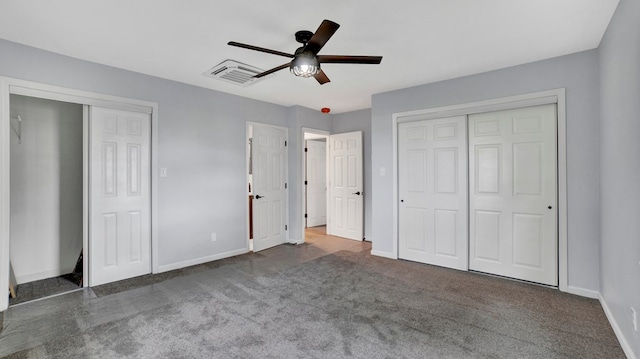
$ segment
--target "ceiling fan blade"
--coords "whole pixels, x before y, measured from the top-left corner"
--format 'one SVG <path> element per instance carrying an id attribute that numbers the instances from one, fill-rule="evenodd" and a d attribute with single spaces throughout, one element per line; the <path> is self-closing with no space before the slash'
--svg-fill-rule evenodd
<path id="1" fill-rule="evenodd" d="M 337 55 L 318 55 L 317 58 L 320 63 L 334 63 L 357 64 L 380 64 L 383 56 L 359 56 Z"/>
<path id="2" fill-rule="evenodd" d="M 325 71 L 320 70 L 314 77 L 318 82 L 321 85 L 326 84 L 324 83 L 330 82 L 329 78 L 328 78 L 324 72 Z"/>
<path id="3" fill-rule="evenodd" d="M 273 50 L 259 47 L 236 42 L 232 41 L 228 42 L 228 46 L 229 45 L 262 52 L 291 58 L 295 57 L 293 56 L 295 55 Z"/>
<path id="4" fill-rule="evenodd" d="M 256 78 L 260 78 L 289 67 L 290 67 L 291 63 L 290 62 L 285 64 L 284 64 L 266 71 L 261 73 L 254 76 L 252 77 Z"/>
<path id="5" fill-rule="evenodd" d="M 317 54 L 338 29 L 340 25 L 334 22 L 325 19 L 320 25 L 319 27 L 306 45 L 305 51 L 310 51 L 314 54 Z"/>

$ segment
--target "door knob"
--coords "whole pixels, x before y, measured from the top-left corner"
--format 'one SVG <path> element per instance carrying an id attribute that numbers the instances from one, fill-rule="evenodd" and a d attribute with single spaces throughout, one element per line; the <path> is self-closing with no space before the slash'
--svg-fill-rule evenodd
<path id="1" fill-rule="evenodd" d="M 256 195 L 255 198 L 258 199 L 262 198 L 265 196 Z"/>
<path id="2" fill-rule="evenodd" d="M 548 209 L 552 209 L 552 206 L 548 206 Z"/>
<path id="3" fill-rule="evenodd" d="M 359 195 L 362 193 L 359 191 L 352 194 Z"/>

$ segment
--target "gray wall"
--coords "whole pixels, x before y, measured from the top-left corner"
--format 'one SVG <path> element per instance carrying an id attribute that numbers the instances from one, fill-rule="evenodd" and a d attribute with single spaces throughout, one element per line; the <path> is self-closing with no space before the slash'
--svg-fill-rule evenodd
<path id="1" fill-rule="evenodd" d="M 299 146 L 297 135 L 302 126 L 330 129 L 330 121 L 319 116 L 318 112 L 298 107 L 289 108 L 214 91 L 75 59 L 6 41 L 0 39 L 0 75 L 78 89 L 155 102 L 159 103 L 159 166 L 168 168 L 168 177 L 160 179 L 158 204 L 159 254 L 159 266 L 179 266 L 190 261 L 222 255 L 245 248 L 247 235 L 245 166 L 246 121 L 288 126 L 291 144 L 290 155 L 290 175 L 292 186 L 290 193 L 290 208 L 294 223 L 290 222 L 292 228 L 301 228 L 301 217 L 297 210 L 298 197 L 296 185 L 299 163 L 292 160 Z M 212 242 L 210 238 L 212 232 L 217 232 L 217 242 Z"/>
<path id="2" fill-rule="evenodd" d="M 19 114 L 22 119 L 22 141 L 20 142 L 16 133 L 11 132 L 11 204 L 11 235 L 10 258 L 18 284 L 53 277 L 72 272 L 83 245 L 82 235 L 83 223 L 83 109 L 81 105 L 58 102 L 15 95 L 11 95 L 10 117 L 15 120 Z M 11 121 L 17 130 L 18 122 Z"/>
<path id="3" fill-rule="evenodd" d="M 366 240 L 370 240 L 372 226 L 371 217 L 372 213 L 371 208 L 373 195 L 371 183 L 371 149 L 372 145 L 371 138 L 371 109 L 366 109 L 333 115 L 332 133 L 343 133 L 357 131 L 363 131 L 363 158 L 364 194 L 364 235 Z"/>
<path id="4" fill-rule="evenodd" d="M 392 221 L 392 113 L 485 100 L 565 87 L 567 96 L 567 125 L 568 229 L 568 257 L 569 286 L 595 291 L 599 290 L 599 262 L 600 250 L 598 233 L 600 216 L 598 148 L 598 57 L 596 49 L 575 54 L 480 74 L 396 91 L 374 95 L 372 99 L 372 173 L 373 187 L 372 220 L 373 250 L 392 253 Z M 380 168 L 386 168 L 386 176 L 380 176 Z"/>
<path id="5" fill-rule="evenodd" d="M 640 133 L 640 3 L 636 0 L 621 0 L 599 49 L 600 71 L 600 112 L 601 219 L 601 295 L 636 357 L 640 357 L 640 335 L 634 331 L 631 324 L 630 307 L 635 308 L 640 320 L 640 144 L 638 137 Z"/>

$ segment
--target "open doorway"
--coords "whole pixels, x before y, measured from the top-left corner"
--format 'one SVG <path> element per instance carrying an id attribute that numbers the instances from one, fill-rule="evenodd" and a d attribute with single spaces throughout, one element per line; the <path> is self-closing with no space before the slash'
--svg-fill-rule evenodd
<path id="1" fill-rule="evenodd" d="M 10 148 L 10 264 L 12 287 L 10 305 L 17 304 L 81 288 L 83 279 L 84 178 L 83 141 L 84 122 L 83 105 L 12 94 L 10 98 L 11 137 Z"/>
<path id="2" fill-rule="evenodd" d="M 304 150 L 303 167 L 304 175 L 303 179 L 304 215 L 304 232 L 305 238 L 310 231 L 316 234 L 326 235 L 326 227 L 328 214 L 327 211 L 327 166 L 328 140 L 329 134 L 322 131 L 305 130 L 304 135 Z"/>

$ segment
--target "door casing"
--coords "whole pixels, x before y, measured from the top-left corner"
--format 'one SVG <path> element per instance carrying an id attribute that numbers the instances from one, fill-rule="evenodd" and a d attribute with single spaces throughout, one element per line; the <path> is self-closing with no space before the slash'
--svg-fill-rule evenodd
<path id="1" fill-rule="evenodd" d="M 580 295 L 586 295 L 582 292 L 573 290 L 568 286 L 568 226 L 567 197 L 567 168 L 566 145 L 566 88 L 550 90 L 469 103 L 397 113 L 392 115 L 393 182 L 393 251 L 388 257 L 398 259 L 398 214 L 399 210 L 398 203 L 399 198 L 398 187 L 398 123 L 457 116 L 488 112 L 547 104 L 557 104 L 558 173 L 558 277 L 558 290 Z M 377 254 L 372 250 L 372 254 Z"/>
<path id="2" fill-rule="evenodd" d="M 7 77 L 0 77 L 0 288 L 9 288 L 10 231 L 10 140 L 10 94 L 14 94 L 58 101 L 75 103 L 83 105 L 86 119 L 87 106 L 98 106 L 133 111 L 151 113 L 151 231 L 152 243 L 151 247 L 152 273 L 158 273 L 158 235 L 157 231 L 158 163 L 157 151 L 158 147 L 158 103 L 144 101 L 51 85 Z M 8 296 L 0 296 L 0 312 L 8 309 Z M 88 132 L 84 130 L 84 145 L 86 155 Z M 86 234 L 82 245 L 87 248 L 87 238 Z M 89 267 L 85 263 L 85 268 Z M 85 203 L 87 199 L 85 195 Z"/>

